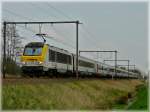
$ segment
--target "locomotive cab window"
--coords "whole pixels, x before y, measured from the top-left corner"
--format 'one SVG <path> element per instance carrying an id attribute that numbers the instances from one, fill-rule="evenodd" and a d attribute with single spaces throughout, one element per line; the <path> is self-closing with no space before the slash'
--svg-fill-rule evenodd
<path id="1" fill-rule="evenodd" d="M 42 54 L 42 47 L 26 47 L 24 51 L 24 55 L 31 56 L 38 56 Z"/>
<path id="2" fill-rule="evenodd" d="M 44 43 L 40 42 L 32 42 L 28 44 L 25 46 L 25 47 L 23 55 L 30 56 L 37 56 L 42 55 L 42 49 L 44 45 Z"/>

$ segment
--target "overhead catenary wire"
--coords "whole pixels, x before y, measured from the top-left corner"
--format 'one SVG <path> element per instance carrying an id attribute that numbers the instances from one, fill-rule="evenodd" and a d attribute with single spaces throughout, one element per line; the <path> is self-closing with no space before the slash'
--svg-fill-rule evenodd
<path id="1" fill-rule="evenodd" d="M 2 9 L 5 11 L 11 14 L 19 17 L 26 20 L 26 19 L 30 21 L 35 21 L 35 20 L 25 16 L 21 15 L 9 10 L 5 9 Z"/>
<path id="2" fill-rule="evenodd" d="M 68 44 L 67 45 L 72 46 L 70 47 L 75 49 L 72 45 Z M 25 18 L 27 17 L 22 16 L 21 17 L 21 18 Z M 56 8 L 53 7 L 53 9 L 57 9 Z M 21 15 L 15 14 L 18 16 L 19 16 Z M 65 45 L 67 44 L 63 42 Z M 58 43 L 58 40 L 54 40 L 57 41 Z M 60 10 L 59 13 L 61 13 Z M 62 38 L 61 41 L 62 43 Z M 62 15 L 64 15 L 63 13 Z M 31 28 L 30 30 L 32 30 Z M 57 10 L 57 11 L 58 11 L 59 10 Z M 28 19 L 29 19 L 29 18 L 28 17 Z M 31 20 L 31 19 L 30 18 L 30 20 Z M 84 37 L 84 36 L 83 35 L 83 37 Z M 59 40 L 59 42 L 60 42 L 60 41 Z M 95 43 L 94 44 L 95 46 Z"/>
<path id="3" fill-rule="evenodd" d="M 72 45 L 65 42 L 65 44 L 66 44 L 75 49 L 76 48 Z M 58 33 L 54 30 L 55 33 L 61 37 Z M 62 41 L 62 40 L 61 39 L 61 41 Z M 64 41 L 64 40 L 63 39 L 63 41 Z"/>
<path id="4" fill-rule="evenodd" d="M 41 11 L 46 12 L 42 9 L 44 8 L 40 8 L 42 7 L 36 5 L 32 3 L 31 2 L 32 6 L 33 6 L 37 8 L 41 9 Z M 64 43 L 70 46 L 74 49 L 76 48 L 70 44 L 66 43 Z M 56 15 L 55 17 L 57 18 Z M 49 6 L 50 8 L 50 5 Z M 54 10 L 54 7 L 53 8 Z M 48 13 L 49 13 L 49 12 L 48 11 Z M 61 39 L 61 41 L 62 41 L 62 40 Z"/>
<path id="5" fill-rule="evenodd" d="M 89 34 L 87 38 L 87 35 L 85 38 L 90 40 L 91 43 L 91 40 L 95 46 L 97 42 L 97 41 L 94 42 L 93 40 L 95 40 L 95 39 L 91 39 L 91 37 L 95 37 L 85 28 L 84 24 L 82 24 L 81 27 L 83 26 L 83 30 L 87 33 L 86 34 L 88 33 Z M 65 17 L 69 19 L 73 19 L 73 18 L 65 14 L 63 11 L 59 10 L 53 6 L 48 3 L 49 4 L 45 4 L 47 5 L 51 8 L 53 9 Z M 97 47 L 99 47 L 98 45 Z M 83 35 L 83 37 L 84 37 L 84 36 Z"/>
<path id="6" fill-rule="evenodd" d="M 64 40 L 60 40 L 57 38 L 58 39 L 54 38 L 49 38 L 60 43 L 61 44 L 66 45 L 64 46 L 68 46 L 74 49 L 75 49 L 75 47 L 65 42 L 62 41 Z M 28 27 L 20 26 L 22 25 L 16 25 L 23 28 L 33 33 L 33 34 L 37 33 L 37 32 Z"/>
<path id="7" fill-rule="evenodd" d="M 62 11 L 57 8 L 56 8 L 48 3 L 45 4 L 50 8 L 54 10 L 65 17 L 69 19 L 71 19 L 73 18 L 69 16 Z M 83 29 L 87 32 L 91 37 L 90 37 L 88 38 L 87 36 L 86 39 L 89 38 L 87 39 L 91 40 L 90 43 L 91 41 L 94 42 L 92 43 L 98 47 L 100 47 L 96 45 L 96 43 L 92 40 L 96 40 L 94 39 L 92 39 L 90 38 L 92 37 L 93 38 L 93 35 L 91 35 L 91 33 L 87 30 L 84 29 L 86 29 L 84 25 L 80 25 L 84 27 Z M 41 10 L 39 11 L 41 11 L 45 12 L 47 10 L 44 11 L 43 9 L 45 8 L 41 8 L 41 7 L 36 5 L 32 3 L 29 4 L 33 4 L 31 5 L 37 8 Z M 56 17 L 56 16 L 55 15 L 55 17 Z M 84 36 L 83 35 L 83 37 L 84 37 Z"/>
<path id="8" fill-rule="evenodd" d="M 64 36 L 68 38 L 66 39 L 71 41 L 70 42 L 74 43 L 75 42 L 70 39 L 70 37 L 69 39 L 63 31 L 63 33 L 57 29 L 53 26 L 52 25 L 53 30 L 56 30 L 54 31 L 59 33 L 59 34 Z M 67 32 L 67 34 L 68 34 L 68 33 Z"/>
<path id="9" fill-rule="evenodd" d="M 100 46 L 96 45 L 98 41 L 96 38 L 92 39 L 90 38 L 93 37 L 91 38 L 95 37 L 92 33 L 88 31 L 84 24 L 82 25 L 81 26 L 86 33 L 87 34 L 88 34 L 85 38 L 89 40 L 91 41 L 89 42 L 92 42 L 95 46 L 99 48 L 99 47 Z M 57 8 L 56 8 L 48 3 L 46 5 L 52 9 L 53 9 L 60 14 L 65 17 L 69 19 L 71 19 L 73 18 L 67 15 L 62 11 Z M 110 55 L 109 59 L 111 57 Z M 84 37 L 84 36 L 83 35 L 83 37 Z M 94 40 L 95 40 L 95 41 L 94 42 Z"/>
<path id="10" fill-rule="evenodd" d="M 62 44 L 63 42 L 63 45 L 67 46 L 67 45 L 74 49 L 75 49 L 75 47 L 65 42 L 62 41 L 64 40 L 58 40 L 57 38 L 57 40 L 53 38 L 53 40 L 54 40 Z M 7 12 L 11 13 L 12 14 L 20 17 L 21 18 L 30 20 L 35 21 L 32 19 L 28 18 L 24 16 L 18 15 L 20 14 L 14 13 L 12 12 L 7 10 Z M 30 30 L 27 31 L 31 30 L 29 31 L 32 31 L 34 33 L 38 33 L 29 28 L 25 28 Z M 21 27 L 21 26 L 20 25 L 20 27 Z"/>
<path id="11" fill-rule="evenodd" d="M 73 19 L 65 14 L 65 13 L 63 13 L 63 11 L 58 10 L 58 9 L 51 5 L 53 5 L 47 4 L 47 5 L 49 8 L 51 8 L 61 14 L 61 15 L 65 16 L 66 18 Z M 90 40 L 92 40 L 93 44 L 96 45 L 97 47 L 100 47 L 96 45 L 96 43 L 93 40 L 95 39 L 90 39 L 90 37 L 89 36 L 93 37 L 93 35 L 91 35 L 91 33 L 90 34 L 88 30 L 85 30 L 86 32 L 88 32 L 88 37 L 89 37 L 88 39 Z M 36 5 L 31 3 L 33 7 L 33 5 L 38 8 L 42 10 L 44 9 Z M 82 26 L 84 26 L 83 24 Z M 85 27 L 83 29 L 85 29 Z M 83 37 L 85 37 L 83 36 Z M 55 16 L 56 17 L 56 16 Z M 25 18 L 25 17 L 24 18 Z M 87 33 L 86 34 L 87 34 Z M 87 39 L 87 38 L 86 38 Z M 62 41 L 62 40 L 61 40 Z M 91 42 L 91 41 L 90 42 Z"/>
<path id="12" fill-rule="evenodd" d="M 60 14 L 68 18 L 74 20 L 72 18 L 68 16 L 64 13 L 51 5 L 48 3 L 45 4 L 50 8 L 55 10 Z M 41 8 L 38 4 L 38 7 L 36 4 L 30 3 L 37 8 L 41 9 L 41 11 L 45 12 L 43 11 L 48 11 L 46 10 L 43 9 L 45 8 Z M 55 29 L 53 25 L 53 27 L 56 32 L 56 27 Z M 57 18 L 56 15 L 55 17 Z M 49 13 L 50 12 L 48 12 L 48 13 Z M 57 29 L 57 31 L 58 31 L 58 30 Z"/>
<path id="13" fill-rule="evenodd" d="M 100 41 L 95 38 L 97 36 L 95 36 L 91 33 L 90 32 L 85 26 L 86 25 L 82 24 L 81 27 L 86 33 L 88 37 L 85 38 L 87 38 L 93 42 L 94 44 L 94 45 L 98 42 Z M 100 46 L 95 45 L 98 47 Z"/>
<path id="14" fill-rule="evenodd" d="M 68 18 L 72 19 L 72 18 L 66 15 L 66 14 L 59 10 L 56 9 L 58 8 L 53 7 L 53 6 L 49 4 L 47 5 L 55 10 L 57 10 L 57 12 L 62 13 L 64 13 L 62 15 Z M 42 8 L 41 7 L 36 5 L 32 3 L 31 2 L 32 6 L 33 6 L 39 9 L 42 9 L 39 11 L 42 11 L 44 9 Z M 73 45 L 72 48 L 74 48 Z M 56 17 L 56 16 L 55 15 L 55 17 Z"/>
<path id="15" fill-rule="evenodd" d="M 86 33 L 81 32 L 82 37 L 88 40 L 90 41 L 88 42 L 92 42 L 90 43 L 98 48 L 99 46 L 98 47 L 94 41 L 94 38 L 93 38 L 84 31 Z M 81 27 L 81 29 L 82 29 L 82 28 Z M 84 37 L 84 35 L 85 35 L 85 36 Z"/>
<path id="16" fill-rule="evenodd" d="M 54 10 L 65 17 L 69 19 L 74 19 L 63 12 L 63 11 L 60 10 L 58 8 L 56 8 L 48 3 L 46 4 L 49 7 L 55 10 Z M 85 32 L 87 32 L 91 37 L 93 37 L 93 35 L 86 29 L 86 27 L 84 26 L 84 24 L 81 25 L 81 28 L 83 26 L 83 29 L 85 30 Z M 91 40 L 93 41 L 93 39 L 90 39 Z M 95 45 L 95 42 L 94 45 Z M 96 37 L 94 36 L 94 37 Z M 89 39 L 89 38 L 88 38 Z"/>
<path id="17" fill-rule="evenodd" d="M 30 34 L 28 32 L 19 30 L 19 32 L 26 33 L 29 35 L 31 35 L 36 33 L 37 32 L 32 29 L 31 28 L 20 25 L 17 25 L 17 27 L 19 27 L 24 30 L 26 30 L 30 32 Z M 27 35 L 24 39 L 28 41 L 30 40 L 30 37 L 29 39 Z"/>
<path id="18" fill-rule="evenodd" d="M 56 8 L 54 6 L 50 5 L 49 3 L 45 5 L 48 5 L 50 8 L 54 9 L 56 11 L 65 17 L 69 19 L 73 19 L 73 18 L 67 15 L 63 11 L 59 10 Z M 90 39 L 91 40 L 93 41 L 93 39 Z M 96 44 L 94 43 L 94 45 Z M 89 31 L 88 34 L 89 34 Z M 87 32 L 86 30 L 85 30 Z M 82 26 L 82 25 L 81 26 Z M 91 34 L 90 35 L 91 35 Z M 84 37 L 84 36 L 83 36 Z M 87 38 L 86 39 L 87 39 Z M 89 39 L 89 38 L 88 38 Z M 90 41 L 91 42 L 91 41 Z"/>
<path id="19" fill-rule="evenodd" d="M 31 5 L 35 8 L 40 9 L 40 13 L 41 11 L 43 15 L 43 13 L 48 15 L 45 15 L 49 17 L 50 20 L 52 17 L 52 16 L 49 15 L 53 15 L 53 17 L 55 17 L 57 20 L 57 16 L 51 13 L 49 12 L 51 11 L 48 11 L 38 5 L 35 4 L 31 2 L 30 5 Z M 47 13 L 46 14 L 46 12 L 47 12 Z M 45 18 L 44 17 L 44 19 L 45 19 Z"/>
<path id="20" fill-rule="evenodd" d="M 69 16 L 62 11 L 57 8 L 56 8 L 48 3 L 46 3 L 47 6 L 52 9 L 56 11 L 57 12 L 70 20 L 70 19 L 73 20 L 73 18 Z"/>
<path id="21" fill-rule="evenodd" d="M 38 32 L 34 30 L 29 27 L 20 25 L 16 25 L 23 28 L 33 33 L 37 33 Z"/>

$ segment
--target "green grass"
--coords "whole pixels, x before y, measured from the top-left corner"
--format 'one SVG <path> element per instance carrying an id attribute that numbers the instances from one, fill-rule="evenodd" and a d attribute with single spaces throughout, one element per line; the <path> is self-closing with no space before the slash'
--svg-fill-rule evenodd
<path id="1" fill-rule="evenodd" d="M 128 110 L 147 110 L 148 108 L 148 86 L 146 85 L 139 87 L 137 91 L 136 99 L 135 100 L 131 106 L 129 106 Z"/>
<path id="2" fill-rule="evenodd" d="M 4 83 L 2 87 L 2 109 L 5 110 L 18 110 L 16 109 L 23 110 L 73 110 L 96 110 L 98 109 L 103 110 L 108 109 L 112 109 L 114 104 L 116 100 L 130 92 L 134 91 L 137 85 L 141 84 L 142 82 L 138 80 L 117 80 L 111 81 L 113 80 L 86 79 L 82 79 L 78 80 L 74 79 L 46 79 L 42 81 L 36 81 L 33 79 L 27 82 L 28 81 L 20 81 L 18 80 L 12 83 L 11 84 L 10 78 L 9 83 Z M 130 83 L 130 86 L 127 85 Z"/>
<path id="3" fill-rule="evenodd" d="M 147 110 L 148 108 L 148 85 L 144 84 L 140 85 L 136 87 L 136 92 L 134 93 L 136 93 L 130 102 L 127 103 L 123 102 L 125 103 L 116 102 L 113 106 L 114 109 L 121 110 L 125 109 L 126 110 L 135 110 L 133 111 L 138 110 Z"/>

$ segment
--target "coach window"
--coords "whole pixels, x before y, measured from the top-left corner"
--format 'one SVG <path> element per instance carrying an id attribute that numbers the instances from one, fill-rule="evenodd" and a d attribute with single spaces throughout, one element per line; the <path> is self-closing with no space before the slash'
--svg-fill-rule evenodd
<path id="1" fill-rule="evenodd" d="M 68 55 L 68 64 L 71 64 L 71 57 L 72 56 Z"/>
<path id="2" fill-rule="evenodd" d="M 55 61 L 55 51 L 49 49 L 49 60 L 53 62 Z"/>
<path id="3" fill-rule="evenodd" d="M 102 66 L 101 69 L 102 70 L 105 68 Z"/>
<path id="4" fill-rule="evenodd" d="M 112 73 L 114 69 L 110 68 L 110 70 Z"/>
<path id="5" fill-rule="evenodd" d="M 66 55 L 67 59 L 66 62 L 67 60 L 67 64 L 71 64 L 71 56 L 70 55 Z"/>
<path id="6" fill-rule="evenodd" d="M 108 69 L 104 67 L 103 70 L 107 70 Z"/>
<path id="7" fill-rule="evenodd" d="M 98 65 L 98 69 L 101 70 L 102 69 L 102 65 Z"/>
<path id="8" fill-rule="evenodd" d="M 61 62 L 65 64 L 67 63 L 67 59 L 66 54 L 61 54 L 62 56 Z"/>
<path id="9" fill-rule="evenodd" d="M 84 62 L 86 61 L 79 60 L 79 65 L 82 66 L 92 68 L 94 67 L 94 64 L 89 62 Z"/>
<path id="10" fill-rule="evenodd" d="M 64 64 L 67 64 L 69 62 L 67 60 L 68 56 L 69 55 L 64 54 Z"/>
<path id="11" fill-rule="evenodd" d="M 57 52 L 57 62 L 61 63 L 61 59 L 62 61 L 61 56 L 62 58 L 61 54 L 62 53 Z"/>
<path id="12" fill-rule="evenodd" d="M 67 58 L 65 54 L 58 52 L 57 53 L 57 62 L 62 63 L 67 63 Z"/>

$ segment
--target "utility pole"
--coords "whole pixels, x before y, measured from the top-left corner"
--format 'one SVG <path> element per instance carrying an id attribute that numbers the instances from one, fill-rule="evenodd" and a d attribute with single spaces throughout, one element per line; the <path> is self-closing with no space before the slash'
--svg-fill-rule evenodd
<path id="1" fill-rule="evenodd" d="M 79 56 L 81 52 L 98 52 L 96 53 L 103 52 L 114 52 L 115 54 L 115 76 L 117 73 L 117 69 L 116 71 L 117 65 L 117 51 L 116 50 L 114 51 L 109 50 L 107 51 L 102 51 L 98 50 L 94 51 L 96 50 L 93 50 L 89 51 L 79 51 Z M 112 74 L 112 78 L 113 80 L 113 76 Z"/>
<path id="2" fill-rule="evenodd" d="M 117 76 L 117 51 L 115 51 L 115 76 Z"/>
<path id="3" fill-rule="evenodd" d="M 79 44 L 78 41 L 78 29 L 79 21 L 76 21 L 76 78 L 78 79 L 79 78 L 78 71 L 78 66 L 79 64 L 78 55 L 79 57 L 78 52 L 79 54 L 78 49 Z"/>
<path id="4" fill-rule="evenodd" d="M 128 61 L 128 79 L 129 77 L 129 59 Z"/>
<path id="5" fill-rule="evenodd" d="M 6 51 L 5 46 L 6 48 L 6 25 L 9 24 L 16 24 L 14 25 L 21 24 L 25 24 L 23 25 L 32 24 L 39 24 L 39 33 L 41 33 L 41 28 L 42 24 L 64 24 L 75 23 L 76 25 L 76 76 L 78 80 L 78 50 L 79 52 L 78 48 L 78 44 L 79 46 L 78 41 L 78 25 L 81 24 L 83 24 L 78 21 L 56 21 L 54 22 L 6 22 L 2 23 L 4 24 L 4 30 L 3 34 L 4 42 L 4 57 L 3 64 L 4 62 L 3 67 L 3 77 L 5 77 L 5 67 L 6 55 Z"/>
<path id="6" fill-rule="evenodd" d="M 3 27 L 3 38 L 4 36 L 3 40 L 4 44 L 3 45 L 3 78 L 5 78 L 5 76 L 6 70 L 5 72 L 6 68 L 6 22 L 4 20 Z"/>

